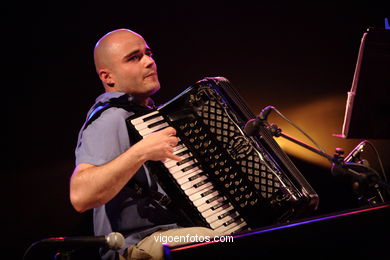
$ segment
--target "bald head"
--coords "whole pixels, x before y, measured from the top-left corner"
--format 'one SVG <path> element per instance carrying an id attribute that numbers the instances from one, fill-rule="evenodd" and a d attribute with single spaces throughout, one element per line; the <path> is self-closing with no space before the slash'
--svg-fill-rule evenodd
<path id="1" fill-rule="evenodd" d="M 123 92 L 132 96 L 141 103 L 145 103 L 150 95 L 154 94 L 160 88 L 160 84 L 158 78 L 156 65 L 152 57 L 152 53 L 142 36 L 128 29 L 120 29 L 111 32 L 102 37 L 97 43 L 94 50 L 94 59 L 97 72 L 107 92 Z"/>
<path id="2" fill-rule="evenodd" d="M 94 59 L 96 70 L 99 74 L 99 70 L 104 68 L 108 68 L 108 69 L 112 68 L 113 63 L 113 59 L 120 50 L 119 50 L 124 39 L 131 39 L 131 38 L 144 40 L 142 36 L 130 30 L 126 29 L 119 29 L 110 32 L 103 36 L 96 44 L 94 50 Z"/>

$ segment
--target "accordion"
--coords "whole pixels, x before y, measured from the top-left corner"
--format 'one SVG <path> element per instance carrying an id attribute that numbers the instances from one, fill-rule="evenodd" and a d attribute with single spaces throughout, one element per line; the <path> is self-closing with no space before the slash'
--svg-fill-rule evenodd
<path id="1" fill-rule="evenodd" d="M 210 77 L 197 82 L 173 99 L 156 109 L 140 114 L 131 115 L 126 121 L 130 137 L 137 141 L 158 130 L 170 126 L 175 127 L 179 141 L 174 153 L 181 157 L 183 161 L 147 162 L 150 171 L 171 199 L 171 206 L 181 217 L 183 226 L 205 226 L 225 234 L 230 234 L 276 223 L 283 223 L 315 209 L 318 204 L 318 197 L 316 193 L 288 157 L 278 145 L 265 127 L 261 127 L 258 136 L 251 137 L 242 132 L 246 122 L 255 116 L 225 77 Z"/>

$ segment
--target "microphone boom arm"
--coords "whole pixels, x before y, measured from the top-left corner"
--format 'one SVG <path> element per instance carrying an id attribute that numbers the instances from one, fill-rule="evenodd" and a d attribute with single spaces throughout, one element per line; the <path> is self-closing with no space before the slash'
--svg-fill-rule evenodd
<path id="1" fill-rule="evenodd" d="M 344 152 L 341 148 L 336 148 L 336 153 L 332 156 L 303 142 L 292 137 L 282 132 L 282 130 L 275 124 L 268 124 L 262 119 L 262 125 L 268 129 L 272 136 L 278 137 L 282 137 L 323 157 L 329 160 L 332 165 L 332 175 L 348 175 L 352 177 L 355 184 L 359 182 L 359 186 L 363 186 L 364 183 L 368 185 L 373 187 L 376 191 L 379 197 L 380 201 L 385 202 L 384 195 L 378 188 L 381 187 L 390 191 L 390 185 L 380 179 L 375 171 L 369 167 L 355 163 L 351 163 L 347 161 L 344 161 L 344 157 L 342 156 Z M 365 193 L 368 191 L 360 192 L 361 193 Z"/>
<path id="2" fill-rule="evenodd" d="M 288 135 L 282 132 L 281 129 L 274 124 L 271 124 L 269 128 L 270 131 L 272 135 L 276 137 L 280 137 L 280 136 L 294 143 L 311 151 L 318 154 L 319 155 L 326 158 L 327 159 L 331 162 L 333 163 L 335 162 L 339 162 L 340 158 L 337 156 L 331 156 L 324 152 L 307 144 Z"/>

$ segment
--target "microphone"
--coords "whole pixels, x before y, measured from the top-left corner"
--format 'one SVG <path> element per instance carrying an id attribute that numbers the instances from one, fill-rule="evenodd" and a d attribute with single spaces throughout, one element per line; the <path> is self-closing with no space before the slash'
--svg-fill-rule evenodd
<path id="1" fill-rule="evenodd" d="M 268 116 L 274 107 L 272 106 L 266 106 L 255 119 L 250 119 L 246 124 L 243 131 L 245 131 L 243 132 L 249 136 L 253 136 L 256 135 L 259 131 L 260 127 L 262 124 L 262 122 L 266 121 L 268 117 Z"/>
<path id="2" fill-rule="evenodd" d="M 353 161 L 352 162 L 356 159 L 360 152 L 362 152 L 363 149 L 367 143 L 367 142 L 368 141 L 364 140 L 355 147 L 344 159 L 345 164 L 346 163 L 349 162 Z"/>
<path id="3" fill-rule="evenodd" d="M 69 237 L 56 237 L 44 239 L 38 242 L 40 244 L 58 248 L 63 248 L 84 247 L 104 247 L 108 249 L 114 250 L 118 250 L 124 247 L 125 243 L 125 240 L 122 234 L 117 232 L 113 232 L 105 236 L 91 236 Z"/>
<path id="4" fill-rule="evenodd" d="M 357 159 L 360 160 L 359 156 L 363 149 L 367 144 L 367 140 L 364 140 L 358 144 L 342 161 L 337 164 L 339 165 L 333 164 L 331 171 L 334 176 L 347 175 L 351 176 L 361 181 L 370 178 L 370 180 L 376 179 L 376 175 L 371 172 L 369 167 L 367 161 L 363 160 L 357 163 Z"/>
<path id="5" fill-rule="evenodd" d="M 266 107 L 260 112 L 259 116 L 260 120 L 264 120 L 266 121 L 268 117 L 268 116 L 273 109 L 274 109 L 276 108 L 272 106 L 268 106 Z"/>

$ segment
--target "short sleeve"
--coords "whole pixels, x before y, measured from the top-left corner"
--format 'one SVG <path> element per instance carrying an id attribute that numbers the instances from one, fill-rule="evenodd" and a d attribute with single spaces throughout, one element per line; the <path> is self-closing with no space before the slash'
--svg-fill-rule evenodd
<path id="1" fill-rule="evenodd" d="M 80 133 L 77 147 L 75 152 L 76 158 L 76 165 L 82 163 L 86 163 L 94 165 L 102 165 L 114 159 L 127 150 L 130 146 L 130 145 L 126 123 L 126 118 L 131 115 L 131 113 L 121 108 L 112 107 L 106 110 L 85 129 Z"/>

